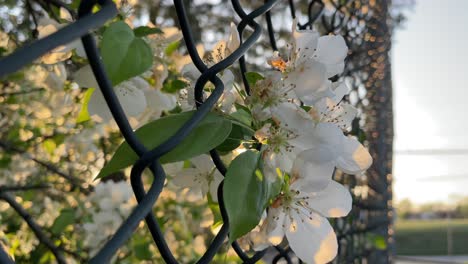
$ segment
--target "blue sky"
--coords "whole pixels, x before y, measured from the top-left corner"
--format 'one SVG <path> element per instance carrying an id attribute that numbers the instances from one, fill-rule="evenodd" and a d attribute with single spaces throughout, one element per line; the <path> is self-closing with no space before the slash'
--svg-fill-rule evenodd
<path id="1" fill-rule="evenodd" d="M 452 195 L 468 195 L 468 166 L 464 166 L 468 161 L 468 20 L 466 12 L 468 8 L 468 0 L 458 0 L 437 1 L 432 0 L 418 0 L 413 11 L 408 12 L 409 17 L 404 27 L 395 33 L 392 53 L 393 57 L 394 101 L 395 117 L 395 136 L 394 191 L 396 199 L 409 198 L 419 203 L 438 200 L 449 201 Z"/>

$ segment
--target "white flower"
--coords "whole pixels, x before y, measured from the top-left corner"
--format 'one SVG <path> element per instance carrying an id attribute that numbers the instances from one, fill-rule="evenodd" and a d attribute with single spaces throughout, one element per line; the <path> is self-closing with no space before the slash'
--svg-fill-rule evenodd
<path id="1" fill-rule="evenodd" d="M 284 61 L 277 52 L 269 61 L 269 64 L 283 73 L 284 86 L 294 91 L 297 97 L 307 104 L 311 104 L 322 97 L 331 95 L 331 82 L 327 79 L 342 72 L 344 67 L 344 60 L 347 54 L 348 49 L 344 40 L 341 36 L 324 36 L 320 37 L 316 31 L 310 30 L 296 30 L 296 23 L 293 23 L 293 33 L 294 41 L 290 51 L 288 61 Z"/>
<path id="2" fill-rule="evenodd" d="M 349 93 L 349 89 L 344 82 L 333 83 L 334 89 L 333 91 L 335 95 L 332 97 L 325 97 L 316 102 L 313 107 L 309 110 L 309 114 L 313 117 L 316 122 L 326 122 L 333 123 L 345 130 L 349 129 L 357 113 L 357 109 L 351 105 L 347 103 L 342 103 L 341 101 L 344 96 Z"/>
<path id="3" fill-rule="evenodd" d="M 276 151 L 272 154 L 276 160 L 276 166 L 284 171 L 305 176 L 310 175 L 317 174 L 329 176 L 333 173 L 335 167 L 340 168 L 344 173 L 355 174 L 361 173 L 369 168 L 372 162 L 372 158 L 368 152 L 355 138 L 351 137 L 345 136 L 339 126 L 333 122 L 324 123 L 320 122 L 316 123 L 308 113 L 297 105 L 290 103 L 283 103 L 272 109 L 273 120 L 279 125 L 279 129 L 271 130 L 271 135 L 266 143 Z M 295 164 L 291 166 L 293 160 Z"/>
<path id="4" fill-rule="evenodd" d="M 271 113 L 270 108 L 274 107 L 283 102 L 290 100 L 296 99 L 295 95 L 291 92 L 292 90 L 285 86 L 282 80 L 282 74 L 276 71 L 272 71 L 265 74 L 264 79 L 256 82 L 256 84 L 251 87 L 251 91 L 250 95 L 247 99 L 248 103 L 252 106 L 252 114 L 260 121 L 266 120 L 271 117 Z"/>
<path id="5" fill-rule="evenodd" d="M 176 95 L 163 92 L 161 90 L 155 89 L 149 89 L 144 92 L 148 104 L 148 108 L 151 110 L 153 115 L 157 117 L 160 117 L 163 111 L 167 111 L 171 110 L 175 108 L 177 104 L 177 100 Z"/>
<path id="6" fill-rule="evenodd" d="M 114 87 L 114 90 L 125 113 L 129 116 L 137 116 L 143 112 L 147 106 L 147 103 L 144 90 L 149 90 L 149 85 L 145 80 L 140 77 L 134 77 L 129 80 L 125 81 Z M 88 106 L 88 111 L 90 115 L 97 115 L 104 121 L 110 120 L 112 116 L 102 93 L 96 81 L 89 65 L 82 68 L 75 73 L 75 80 L 79 86 L 96 88 L 91 96 Z"/>
<path id="7" fill-rule="evenodd" d="M 315 177 L 315 175 L 323 175 L 323 177 L 331 177 L 335 167 L 349 174 L 358 174 L 363 172 L 369 168 L 372 163 L 372 158 L 367 150 L 353 137 L 344 136 L 341 129 L 334 124 L 330 123 L 320 123 L 315 126 L 314 132 L 311 136 L 312 141 L 308 148 L 297 155 L 291 172 L 295 177 L 308 178 Z"/>
<path id="8" fill-rule="evenodd" d="M 325 65 L 327 74 L 327 77 L 333 77 L 334 75 L 342 73 L 344 68 L 344 60 L 347 56 L 348 50 L 346 43 L 344 39 L 341 35 L 326 35 L 328 36 L 323 36 L 318 39 L 317 49 L 313 56 L 314 59 Z"/>
<path id="9" fill-rule="evenodd" d="M 215 167 L 210 157 L 204 154 L 191 159 L 192 165 L 193 163 L 193 168 L 188 168 L 183 170 L 173 177 L 173 183 L 177 186 L 187 188 L 189 188 L 189 192 L 196 194 L 200 194 L 204 196 L 209 192 L 213 200 L 217 202 L 217 190 L 219 185 L 223 179 L 223 177 Z"/>
<path id="10" fill-rule="evenodd" d="M 75 81 L 80 87 L 93 88 L 99 88 L 99 86 L 95 78 L 94 74 L 90 65 L 86 65 L 76 71 L 73 76 Z"/>
<path id="11" fill-rule="evenodd" d="M 109 239 L 114 233 L 124 220 L 129 215 L 135 201 L 131 199 L 133 195 L 131 187 L 128 182 L 121 181 L 117 182 L 109 181 L 101 182 L 95 186 L 94 193 L 89 198 L 90 201 L 97 206 L 92 208 L 90 213 L 91 217 L 91 222 L 84 223 L 82 227 L 85 231 L 85 238 L 84 242 L 91 250 L 91 255 L 94 255 L 100 247 L 102 243 Z"/>
<path id="12" fill-rule="evenodd" d="M 205 61 L 208 65 L 209 66 L 211 66 L 219 62 L 227 57 L 239 47 L 240 43 L 239 33 L 238 32 L 236 27 L 234 23 L 230 22 L 232 23 L 230 24 L 231 30 L 230 35 L 227 42 L 223 40 L 220 41 L 216 44 L 211 53 L 207 54 L 208 55 Z"/>
<path id="13" fill-rule="evenodd" d="M 294 40 L 291 57 L 292 61 L 296 63 L 296 66 L 303 63 L 310 64 L 314 62 L 311 59 L 324 65 L 326 70 L 326 77 L 329 78 L 334 76 L 334 75 L 342 73 L 344 66 L 344 60 L 348 54 L 348 49 L 343 37 L 340 35 L 328 35 L 320 37 L 318 32 L 314 30 L 297 30 L 296 27 L 297 24 L 295 20 L 293 23 L 292 32 Z"/>
<path id="14" fill-rule="evenodd" d="M 265 144 L 265 152 L 263 156 L 267 166 L 274 169 L 279 168 L 285 172 L 289 172 L 292 168 L 293 162 L 298 154 L 314 146 L 314 137 L 315 123 L 306 111 L 294 104 L 285 102 L 287 103 L 281 103 L 276 106 L 271 108 L 271 115 L 275 123 L 274 125 L 267 123 L 261 129 L 257 131 L 255 135 L 258 140 Z"/>
<path id="15" fill-rule="evenodd" d="M 311 192 L 303 187 L 302 181 L 297 181 L 292 184 L 287 192 L 281 194 L 269 209 L 265 227 L 269 242 L 277 246 L 282 240 L 285 235 L 291 248 L 300 259 L 308 263 L 327 263 L 335 258 L 338 247 L 336 236 L 326 217 L 342 217 L 347 215 L 351 209 L 352 199 L 349 191 L 340 184 L 331 180 L 326 188 L 316 192 Z"/>
<path id="16" fill-rule="evenodd" d="M 134 83 L 130 80 L 117 85 L 114 89 L 118 99 L 126 115 L 131 116 L 137 116 L 142 113 L 145 109 L 147 105 L 145 96 L 143 91 L 136 86 L 135 87 Z M 110 120 L 112 116 L 110 111 L 100 89 L 96 89 L 93 94 L 88 104 L 88 111 L 90 115 L 97 115 L 101 117 L 104 121 Z"/>
<path id="17" fill-rule="evenodd" d="M 167 175 L 171 175 L 171 176 L 175 175 L 181 171 L 183 170 L 184 162 L 182 161 L 178 162 L 176 162 L 164 164 L 163 165 L 164 170 Z"/>

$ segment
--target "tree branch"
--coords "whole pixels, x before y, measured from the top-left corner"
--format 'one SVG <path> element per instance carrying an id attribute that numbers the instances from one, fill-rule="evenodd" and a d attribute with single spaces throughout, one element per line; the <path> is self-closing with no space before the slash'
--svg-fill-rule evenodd
<path id="1" fill-rule="evenodd" d="M 46 246 L 54 255 L 56 259 L 59 264 L 66 264 L 66 261 L 64 257 L 57 246 L 55 246 L 54 242 L 49 239 L 38 224 L 34 221 L 32 217 L 20 204 L 16 202 L 15 198 L 8 194 L 3 191 L 0 195 L 0 199 L 8 203 L 25 221 L 31 229 L 40 242 Z"/>

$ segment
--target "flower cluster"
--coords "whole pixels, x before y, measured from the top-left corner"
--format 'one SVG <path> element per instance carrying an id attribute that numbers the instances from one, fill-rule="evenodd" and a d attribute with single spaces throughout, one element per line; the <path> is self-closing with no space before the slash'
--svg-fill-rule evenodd
<path id="1" fill-rule="evenodd" d="M 239 111 L 233 104 L 239 105 L 246 111 L 250 111 L 251 120 L 247 122 L 253 130 L 256 142 L 261 143 L 262 170 L 267 181 L 281 183 L 281 190 L 273 199 L 260 226 L 248 235 L 255 250 L 260 250 L 270 245 L 279 245 L 285 236 L 289 244 L 298 257 L 308 263 L 327 263 L 336 256 L 338 247 L 335 233 L 326 218 L 344 217 L 351 211 L 352 198 L 348 189 L 333 180 L 334 171 L 338 169 L 349 174 L 361 174 L 372 164 L 372 158 L 368 152 L 356 138 L 345 135 L 357 114 L 356 108 L 343 101 L 343 97 L 350 92 L 345 82 L 331 82 L 329 78 L 342 73 L 348 49 L 342 36 L 321 36 L 314 30 L 297 30 L 294 26 L 292 34 L 293 41 L 288 46 L 285 59 L 277 51 L 268 61 L 274 70 L 266 73 L 252 84 L 250 95 L 244 96 L 236 90 L 231 90 L 236 84 L 229 69 L 224 71 L 221 76 L 227 88 L 224 99 L 220 101 L 219 110 L 238 118 Z M 209 189 L 210 196 L 216 198 L 216 190 L 222 178 L 210 162 L 207 155 L 191 158 L 191 165 L 171 173 L 175 184 L 206 195 Z M 224 50 L 231 44 L 222 42 L 216 46 L 208 61 L 217 62 L 225 57 Z M 223 156 L 228 162 L 253 145 L 243 144 L 229 155 Z M 189 76 L 193 82 L 198 76 L 193 71 L 186 70 Z M 230 40 L 234 39 L 236 34 L 231 32 Z M 234 99 L 226 100 L 228 95 L 232 95 Z M 189 65 L 185 68 L 194 69 L 193 65 Z M 205 89 L 205 93 L 209 95 L 210 89 Z"/>
<path id="2" fill-rule="evenodd" d="M 327 263 L 337 255 L 337 238 L 326 217 L 345 217 L 351 209 L 352 199 L 348 190 L 340 184 L 332 180 L 335 168 L 349 174 L 358 174 L 363 172 L 372 164 L 372 159 L 367 150 L 353 137 L 344 135 L 343 130 L 348 130 L 357 113 L 356 109 L 342 100 L 349 90 L 344 82 L 332 82 L 328 79 L 343 72 L 345 58 L 348 50 L 344 40 L 341 36 L 320 36 L 316 31 L 310 30 L 297 31 L 293 26 L 293 41 L 289 47 L 286 60 L 277 53 L 269 60 L 269 64 L 278 71 L 268 73 L 265 79 L 257 82 L 252 88 L 252 95 L 247 99 L 253 110 L 254 123 L 261 127 L 256 131 L 255 136 L 263 145 L 264 174 L 273 182 L 279 175 L 283 183 L 282 190 L 267 210 L 267 216 L 255 238 L 255 248 L 262 249 L 269 244 L 278 245 L 286 237 L 291 248 L 299 258 L 308 263 Z"/>
<path id="3" fill-rule="evenodd" d="M 237 223 L 230 218 L 231 236 L 236 226 L 250 226 L 250 230 L 241 230 L 234 238 L 249 242 L 255 251 L 282 243 L 285 237 L 291 248 L 299 258 L 308 263 L 327 263 L 337 255 L 337 238 L 327 219 L 346 216 L 351 209 L 352 198 L 347 188 L 332 179 L 336 169 L 349 174 L 361 174 L 371 165 L 372 159 L 365 147 L 355 138 L 346 134 L 357 114 L 357 110 L 342 99 L 350 92 L 345 82 L 332 82 L 333 77 L 343 72 L 348 49 L 342 36 L 322 36 L 315 30 L 296 30 L 295 21 L 291 39 L 283 55 L 276 51 L 268 61 L 271 71 L 260 73 L 249 73 L 250 93 L 241 90 L 234 66 L 217 73 L 224 85 L 224 92 L 210 115 L 220 123 L 228 123 L 229 130 L 218 144 L 206 149 L 200 144 L 193 146 L 195 154 L 181 159 L 172 157 L 164 166 L 168 177 L 168 187 L 187 188 L 187 197 L 207 198 L 210 210 L 218 203 L 219 186 L 225 179 L 224 190 L 234 187 L 225 182 L 228 177 L 247 179 L 245 187 L 253 189 L 254 193 L 238 192 L 245 196 L 223 197 L 229 216 L 247 212 L 246 223 Z M 187 119 L 185 114 L 195 109 L 195 84 L 201 74 L 186 56 L 174 51 L 183 36 L 177 28 L 156 28 L 152 25 L 139 30 L 117 20 L 108 26 L 103 36 L 95 38 L 100 44 L 103 62 L 106 66 L 117 97 L 125 113 L 137 130 L 161 121 L 167 127 L 157 127 L 160 132 L 141 137 L 142 142 L 150 141 L 162 134 L 172 135 Z M 95 143 L 102 137 L 111 137 L 112 116 L 79 41 L 54 49 L 40 60 L 30 81 L 59 93 L 65 86 L 69 94 L 81 94 L 82 110 L 94 120 L 86 125 L 95 129 L 82 131 L 81 138 L 70 137 L 57 144 L 71 146 L 86 145 L 79 152 L 106 165 L 102 171 L 109 171 L 108 167 L 117 166 L 113 172 L 125 169 L 124 165 L 104 161 L 106 154 L 98 155 Z M 85 231 L 85 243 L 92 256 L 114 232 L 128 215 L 133 204 L 131 188 L 126 182 L 104 181 L 95 186 L 95 191 L 88 197 L 89 219 L 81 226 Z M 211 51 L 204 53 L 204 47 L 197 47 L 207 66 L 213 66 L 232 54 L 240 46 L 240 37 L 235 25 L 231 24 L 229 38 L 215 44 Z M 250 169 L 250 160 L 239 170 L 230 165 L 224 179 L 207 153 L 214 147 L 220 152 L 223 162 L 232 165 L 243 156 L 259 157 Z M 129 53 L 117 59 L 106 57 L 105 45 L 115 38 L 115 32 L 127 32 L 126 39 L 131 45 L 119 47 Z M 62 25 L 47 18 L 39 23 L 39 37 L 43 37 L 59 29 Z M 47 148 L 50 156 L 72 152 L 64 147 L 51 147 L 48 141 Z M 210 145 L 212 138 L 201 133 L 191 133 L 195 141 Z M 48 109 L 33 114 L 60 118 L 62 114 Z M 214 85 L 209 82 L 203 88 L 202 95 L 205 100 L 213 91 Z M 77 61 L 76 69 L 71 75 L 65 62 L 71 58 Z M 229 208 L 233 200 L 243 200 L 247 208 Z M 147 54 L 148 49 L 152 55 L 147 64 L 144 57 L 134 58 L 139 54 Z M 136 69 L 127 69 L 126 59 L 132 60 Z M 138 52 L 132 53 L 130 46 L 139 48 Z M 19 131 L 20 137 L 33 137 Z M 74 104 L 63 96 L 68 106 Z M 68 19 L 67 14 L 61 14 L 64 20 Z M 122 155 L 132 156 L 128 151 Z M 119 148 L 114 155 L 120 155 Z"/>
<path id="4" fill-rule="evenodd" d="M 83 228 L 86 233 L 86 237 L 84 241 L 85 245 L 91 249 L 91 256 L 100 248 L 100 246 L 111 237 L 120 225 L 128 216 L 135 203 L 136 202 L 132 199 L 133 195 L 132 190 L 128 183 L 124 181 L 115 182 L 111 181 L 106 181 L 96 185 L 94 193 L 88 197 L 88 201 L 93 205 L 90 210 L 91 222 L 83 223 Z"/>

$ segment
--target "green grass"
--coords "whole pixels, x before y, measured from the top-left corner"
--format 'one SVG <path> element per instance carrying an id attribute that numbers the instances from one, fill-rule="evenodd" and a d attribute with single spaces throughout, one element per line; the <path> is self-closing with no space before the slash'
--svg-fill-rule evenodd
<path id="1" fill-rule="evenodd" d="M 448 222 L 445 220 L 398 220 L 396 223 L 396 230 L 395 234 L 397 255 L 447 255 L 447 236 Z M 452 254 L 459 254 L 468 255 L 468 219 L 463 219 L 461 220 L 450 220 L 450 226 L 452 231 L 453 243 Z"/>

